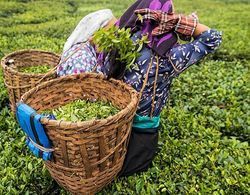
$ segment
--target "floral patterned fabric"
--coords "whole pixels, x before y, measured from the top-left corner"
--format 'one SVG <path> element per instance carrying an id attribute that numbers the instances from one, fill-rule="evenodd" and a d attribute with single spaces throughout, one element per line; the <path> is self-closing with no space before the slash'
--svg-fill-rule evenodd
<path id="1" fill-rule="evenodd" d="M 97 64 L 97 55 L 95 50 L 93 46 L 88 42 L 84 43 L 80 43 L 73 45 L 70 49 L 63 53 L 61 60 L 57 69 L 57 75 L 59 76 L 63 76 L 73 74 L 77 74 L 85 72 L 92 72 L 94 68 L 95 70 L 99 72 L 101 67 Z"/>
<path id="2" fill-rule="evenodd" d="M 156 54 L 152 50 L 145 46 L 141 51 L 141 56 L 137 59 L 136 63 L 136 67 L 131 70 L 132 71 L 127 71 L 124 77 L 124 81 L 129 84 L 135 89 L 139 92 L 141 90 L 152 56 L 153 60 L 152 68 L 149 73 L 149 78 L 146 87 L 143 92 L 142 98 L 139 104 L 139 107 L 136 113 L 141 116 L 148 116 L 151 114 L 152 104 L 154 98 L 154 107 L 152 112 L 154 117 L 158 117 L 167 100 L 169 96 L 172 80 L 190 66 L 200 61 L 203 57 L 217 49 L 221 43 L 222 39 L 222 33 L 215 30 L 209 30 L 202 33 L 202 34 L 195 38 L 195 40 L 191 42 L 186 44 L 178 45 L 174 46 L 166 56 L 167 57 L 159 57 L 159 68 L 157 76 L 155 98 L 154 95 L 154 87 L 155 77 L 157 69 L 156 68 L 157 61 Z M 102 68 L 102 72 L 106 73 L 109 69 L 107 59 L 105 64 Z M 132 39 L 135 40 L 141 38 L 141 32 L 138 32 L 133 35 Z M 170 59 L 172 62 L 171 64 Z"/>
<path id="3" fill-rule="evenodd" d="M 209 30 L 204 32 L 193 40 L 192 42 L 186 44 L 176 45 L 170 50 L 166 57 L 158 57 L 159 64 L 158 75 L 157 72 L 157 58 L 156 54 L 153 50 L 146 46 L 141 50 L 141 56 L 137 58 L 135 68 L 126 71 L 125 75 L 123 80 L 139 92 L 141 89 L 152 57 L 152 69 L 150 70 L 147 84 L 143 92 L 137 113 L 140 116 L 150 116 L 152 107 L 152 102 L 154 98 L 154 107 L 152 111 L 153 117 L 158 117 L 169 96 L 172 80 L 190 66 L 200 61 L 203 57 L 217 49 L 221 43 L 222 39 L 221 33 L 215 30 Z M 106 74 L 109 70 L 108 55 L 107 57 L 102 65 L 97 60 L 97 55 L 93 46 L 88 42 L 84 44 L 77 44 L 64 53 L 59 67 L 58 68 L 57 72 L 59 76 L 70 74 L 76 74 L 84 72 L 90 72 L 95 69 L 96 72 Z M 141 38 L 141 32 L 139 31 L 132 36 L 132 41 Z M 154 97 L 154 84 L 156 75 L 157 73 L 156 90 Z"/>

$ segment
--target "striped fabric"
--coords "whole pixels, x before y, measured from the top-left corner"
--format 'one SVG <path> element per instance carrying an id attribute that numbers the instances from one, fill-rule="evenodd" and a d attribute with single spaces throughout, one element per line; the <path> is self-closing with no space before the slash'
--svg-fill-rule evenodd
<path id="1" fill-rule="evenodd" d="M 155 21 L 158 25 L 153 29 L 152 34 L 155 36 L 161 35 L 165 33 L 169 32 L 174 29 L 174 31 L 182 35 L 188 36 L 192 36 L 197 25 L 197 18 L 192 16 L 186 16 L 179 14 L 172 14 L 174 13 L 169 14 L 158 10 L 144 9 L 140 9 L 135 11 L 135 14 L 139 15 L 138 16 L 139 20 L 143 20 L 140 22 L 144 22 L 146 20 L 151 20 Z"/>
<path id="2" fill-rule="evenodd" d="M 179 19 L 180 18 L 177 24 L 176 23 L 175 31 L 181 34 L 182 35 L 188 36 L 192 36 L 194 32 L 198 22 L 197 23 L 197 19 L 191 16 L 189 16 L 179 15 Z"/>

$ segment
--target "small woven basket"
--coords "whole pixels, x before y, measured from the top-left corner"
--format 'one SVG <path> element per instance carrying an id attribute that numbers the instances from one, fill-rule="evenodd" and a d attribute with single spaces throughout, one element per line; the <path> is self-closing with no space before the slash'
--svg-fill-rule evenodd
<path id="1" fill-rule="evenodd" d="M 115 115 L 101 120 L 93 120 L 81 122 L 73 122 L 54 120 L 43 117 L 40 122 L 44 125 L 47 134 L 53 145 L 53 160 L 44 162 L 52 177 L 62 186 L 74 194 L 92 194 L 98 192 L 106 185 L 111 182 L 121 169 L 124 161 L 131 129 L 133 117 L 134 117 L 138 103 L 138 95 L 136 91 L 121 81 L 113 80 L 106 80 L 102 75 L 93 73 L 86 73 L 78 75 L 61 77 L 44 83 L 34 88 L 22 96 L 21 102 L 25 103 L 38 111 L 53 109 L 78 99 L 93 100 L 99 100 L 111 102 L 115 106 L 122 110 Z"/>
<path id="2" fill-rule="evenodd" d="M 4 76 L 4 81 L 8 91 L 10 102 L 11 109 L 15 114 L 16 104 L 20 99 L 23 94 L 42 82 L 47 81 L 56 77 L 55 67 L 58 63 L 60 58 L 59 56 L 53 53 L 44 51 L 36 50 L 22 50 L 20 51 L 14 52 L 4 57 L 1 61 L 1 65 L 3 70 Z M 40 65 L 48 65 L 52 67 L 52 70 L 47 73 L 43 74 L 25 73 L 19 71 L 19 68 L 23 67 L 34 66 L 38 66 Z"/>

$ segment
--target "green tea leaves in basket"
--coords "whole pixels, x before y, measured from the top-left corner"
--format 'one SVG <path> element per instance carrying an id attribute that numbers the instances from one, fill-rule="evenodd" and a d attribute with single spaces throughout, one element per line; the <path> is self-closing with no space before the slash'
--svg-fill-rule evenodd
<path id="1" fill-rule="evenodd" d="M 56 118 L 58 120 L 70 121 L 75 122 L 90 120 L 95 119 L 103 119 L 116 114 L 119 112 L 119 109 L 113 106 L 111 103 L 107 102 L 99 101 L 77 100 L 75 101 L 70 103 L 53 110 L 47 110 L 42 113 L 45 114 L 53 114 Z"/>
<path id="2" fill-rule="evenodd" d="M 27 73 L 40 74 L 44 74 L 50 71 L 51 69 L 52 68 L 48 65 L 41 65 L 37 66 L 33 66 L 21 67 L 19 69 L 20 72 Z"/>

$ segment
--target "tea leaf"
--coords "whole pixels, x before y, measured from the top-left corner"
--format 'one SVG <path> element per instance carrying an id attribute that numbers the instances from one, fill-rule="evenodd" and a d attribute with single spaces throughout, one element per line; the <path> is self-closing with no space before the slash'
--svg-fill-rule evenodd
<path id="1" fill-rule="evenodd" d="M 131 29 L 127 28 L 126 30 L 125 28 L 119 29 L 120 28 L 114 26 L 107 30 L 108 29 L 101 29 L 95 33 L 93 40 L 96 45 L 97 45 L 99 50 L 102 52 L 109 52 L 112 50 L 118 50 L 118 55 L 117 60 L 121 62 L 123 62 L 127 64 L 126 68 L 129 69 L 135 65 L 135 61 L 138 56 L 139 58 L 139 52 L 143 47 L 144 44 L 147 43 L 147 37 L 145 36 L 140 40 L 133 42 L 131 38 Z"/>
<path id="2" fill-rule="evenodd" d="M 103 119 L 108 117 L 114 115 L 119 112 L 119 109 L 115 107 L 110 103 L 108 102 L 98 101 L 90 102 L 92 101 L 82 100 L 77 100 L 75 101 L 55 109 L 43 111 L 42 114 L 48 115 L 49 114 L 53 114 L 56 118 L 58 120 L 72 121 L 73 122 L 89 120 L 94 119 Z"/>
<path id="3" fill-rule="evenodd" d="M 38 65 L 36 66 L 31 66 L 23 67 L 19 68 L 19 71 L 24 73 L 28 73 L 41 74 L 49 72 L 49 71 L 51 68 L 50 66 L 46 65 Z"/>

